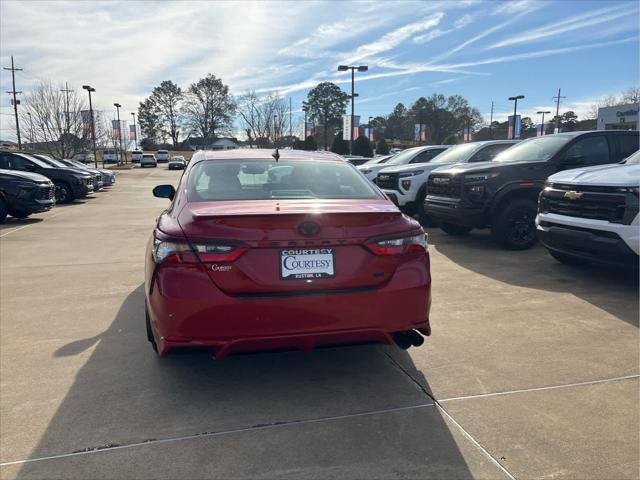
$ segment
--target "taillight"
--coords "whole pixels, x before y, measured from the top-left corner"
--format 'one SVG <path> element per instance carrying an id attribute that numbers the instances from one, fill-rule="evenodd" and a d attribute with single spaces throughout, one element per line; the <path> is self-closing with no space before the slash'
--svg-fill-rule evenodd
<path id="1" fill-rule="evenodd" d="M 154 238 L 153 258 L 156 263 L 190 264 L 197 263 L 229 262 L 234 261 L 247 251 L 247 247 L 221 243 L 206 243 L 200 242 L 191 244 L 186 241 L 170 239 L 164 239 Z"/>
<path id="2" fill-rule="evenodd" d="M 426 233 L 421 233 L 416 235 L 394 238 L 385 238 L 371 241 L 366 244 L 367 248 L 377 255 L 398 255 L 416 253 L 424 253 L 428 248 L 428 242 Z"/>

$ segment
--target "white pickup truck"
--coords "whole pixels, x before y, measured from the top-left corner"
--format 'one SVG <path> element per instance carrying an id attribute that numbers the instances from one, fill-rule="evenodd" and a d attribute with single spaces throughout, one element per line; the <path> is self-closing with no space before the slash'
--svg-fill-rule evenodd
<path id="1" fill-rule="evenodd" d="M 549 177 L 540 195 L 536 224 L 538 236 L 551 255 L 561 263 L 576 265 L 594 262 L 626 267 L 637 266 L 640 252 L 640 227 L 639 206 L 640 172 L 640 150 L 619 163 L 563 171 Z"/>
<path id="2" fill-rule="evenodd" d="M 439 154 L 426 163 L 420 163 L 388 167 L 381 169 L 376 178 L 375 182 L 396 205 L 405 213 L 411 215 L 418 213 L 421 219 L 425 221 L 424 201 L 426 196 L 426 184 L 429 174 L 434 170 L 440 167 L 446 167 L 456 163 L 479 162 L 491 161 L 497 154 L 515 144 L 518 140 L 495 140 L 466 143 L 454 146 Z"/>

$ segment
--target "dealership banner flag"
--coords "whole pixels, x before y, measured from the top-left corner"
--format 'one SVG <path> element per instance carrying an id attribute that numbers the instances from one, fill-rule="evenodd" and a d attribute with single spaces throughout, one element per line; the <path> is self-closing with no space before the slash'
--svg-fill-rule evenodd
<path id="1" fill-rule="evenodd" d="M 133 140 L 137 140 L 136 126 L 134 125 L 129 125 L 129 139 L 133 141 Z"/>
<path id="2" fill-rule="evenodd" d="M 542 136 L 546 135 L 546 130 L 548 126 L 548 124 L 544 123 L 546 124 L 539 125 L 535 128 L 537 128 L 537 136 Z"/>
<path id="3" fill-rule="evenodd" d="M 83 138 L 90 138 L 92 137 L 91 132 L 92 134 L 91 121 L 91 111 L 87 110 L 84 110 L 80 112 L 83 126 Z"/>
<path id="4" fill-rule="evenodd" d="M 464 128 L 463 131 L 463 141 L 468 142 L 472 141 L 472 132 L 470 128 Z"/>
<path id="5" fill-rule="evenodd" d="M 510 139 L 517 138 L 519 139 L 521 135 L 521 116 L 516 114 L 515 119 L 515 135 L 513 135 L 514 129 L 514 116 L 512 115 L 508 117 L 508 134 L 507 138 Z"/>
<path id="6" fill-rule="evenodd" d="M 414 141 L 426 141 L 427 137 L 426 126 L 425 124 L 414 124 Z"/>
<path id="7" fill-rule="evenodd" d="M 118 120 L 112 120 L 112 129 L 113 131 L 112 138 L 117 140 L 118 139 L 120 138 L 120 126 Z"/>

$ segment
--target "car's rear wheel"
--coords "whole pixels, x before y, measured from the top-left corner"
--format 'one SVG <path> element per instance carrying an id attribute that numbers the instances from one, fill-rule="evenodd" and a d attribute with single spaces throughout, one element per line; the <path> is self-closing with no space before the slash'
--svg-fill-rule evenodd
<path id="1" fill-rule="evenodd" d="M 556 260 L 561 263 L 566 265 L 577 266 L 582 266 L 592 263 L 585 259 L 567 254 L 562 253 L 551 250 L 549 250 L 549 254 Z"/>
<path id="2" fill-rule="evenodd" d="M 516 199 L 504 207 L 492 223 L 491 234 L 495 241 L 505 248 L 512 250 L 523 250 L 531 248 L 537 241 L 535 222 L 535 218 L 537 211 L 537 206 L 534 201 L 527 199 Z"/>
<path id="3" fill-rule="evenodd" d="M 6 218 L 7 214 L 7 209 L 4 199 L 0 198 L 0 224 L 4 222 Z"/>
<path id="4" fill-rule="evenodd" d="M 9 213 L 15 218 L 22 219 L 24 219 L 30 216 L 31 214 L 31 212 L 18 211 L 13 211 Z"/>
<path id="5" fill-rule="evenodd" d="M 444 222 L 439 225 L 441 230 L 442 230 L 449 235 L 456 236 L 460 236 L 464 235 L 468 233 L 472 230 L 472 227 L 457 225 L 445 222 Z"/>
<path id="6" fill-rule="evenodd" d="M 149 315 L 146 303 L 146 300 L 145 302 L 145 314 L 146 328 L 147 338 L 149 342 L 150 342 L 153 349 L 156 353 L 158 352 L 158 348 L 156 343 L 155 340 L 152 329 Z"/>
<path id="7" fill-rule="evenodd" d="M 56 191 L 55 192 L 56 202 L 61 204 L 70 203 L 74 198 L 73 193 L 69 185 L 66 182 L 58 181 L 54 183 Z"/>

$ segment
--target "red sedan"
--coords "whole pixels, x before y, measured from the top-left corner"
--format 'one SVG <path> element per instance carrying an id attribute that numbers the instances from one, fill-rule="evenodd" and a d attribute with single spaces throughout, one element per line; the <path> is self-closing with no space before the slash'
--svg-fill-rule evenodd
<path id="1" fill-rule="evenodd" d="M 171 205 L 159 218 L 146 252 L 146 314 L 148 339 L 161 357 L 173 349 L 185 347 L 209 347 L 216 359 L 232 352 L 289 349 L 313 350 L 317 346 L 395 341 L 402 349 L 423 344 L 423 335 L 429 335 L 430 269 L 426 235 L 418 222 L 402 214 L 384 194 L 341 157 L 329 153 L 286 150 L 277 152 L 256 149 L 195 153 L 175 190 L 170 184 L 154 187 L 154 196 L 171 199 Z"/>

